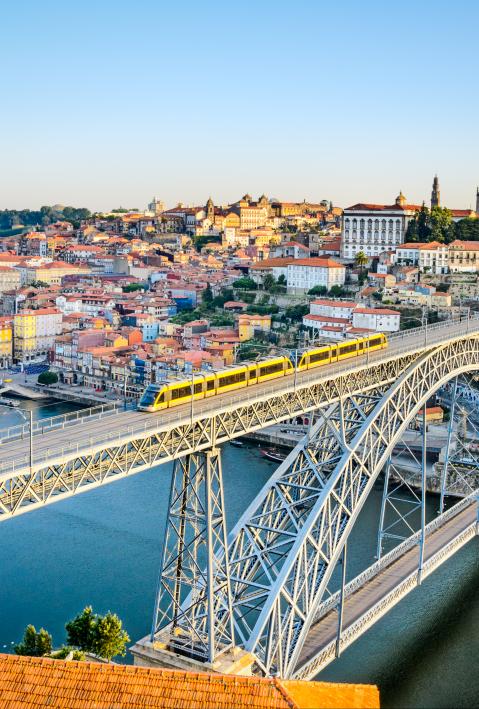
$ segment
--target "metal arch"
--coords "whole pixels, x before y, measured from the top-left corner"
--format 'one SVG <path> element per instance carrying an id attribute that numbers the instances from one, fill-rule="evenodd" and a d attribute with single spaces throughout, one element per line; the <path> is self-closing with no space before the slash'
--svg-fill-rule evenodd
<path id="1" fill-rule="evenodd" d="M 340 437 L 336 428 L 336 442 L 342 454 L 340 461 L 336 457 L 334 469 L 327 471 L 327 461 L 319 460 L 308 466 L 310 478 L 316 480 L 315 501 L 308 511 L 308 517 L 298 530 L 295 539 L 286 544 L 286 549 L 275 547 L 276 559 L 269 558 L 270 566 L 264 565 L 263 584 L 257 584 L 257 598 L 247 577 L 253 577 L 258 570 L 258 560 L 286 528 L 285 521 L 291 514 L 292 502 L 290 497 L 288 504 L 278 505 L 278 495 L 271 505 L 271 514 L 275 521 L 269 529 L 258 528 L 250 508 L 251 521 L 243 524 L 240 533 L 231 542 L 232 583 L 236 628 L 248 651 L 254 652 L 265 673 L 277 672 L 286 678 L 293 674 L 298 655 L 346 539 L 369 492 L 386 459 L 411 418 L 435 391 L 457 373 L 479 369 L 479 341 L 473 338 L 434 349 L 415 362 L 387 392 L 359 427 L 351 427 L 353 436 Z M 253 609 L 255 603 L 266 597 L 265 601 L 248 638 L 244 634 L 244 618 L 237 615 L 243 601 Z M 233 569 L 240 544 L 242 561 L 251 559 L 242 578 L 238 578 Z M 325 430 L 333 428 L 330 420 L 312 432 L 312 439 L 321 431 L 323 441 Z M 304 445 L 297 454 L 297 460 L 306 458 Z M 252 525 L 257 527 L 253 538 L 249 529 Z M 327 476 L 320 475 L 322 466 Z"/>

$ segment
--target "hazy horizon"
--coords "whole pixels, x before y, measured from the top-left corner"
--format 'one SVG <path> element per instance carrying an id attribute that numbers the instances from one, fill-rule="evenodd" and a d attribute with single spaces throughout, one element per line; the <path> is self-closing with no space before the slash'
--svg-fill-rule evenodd
<path id="1" fill-rule="evenodd" d="M 456 208 L 474 207 L 479 170 L 476 33 L 479 22 L 479 5 L 460 0 L 452 6 L 445 0 L 416 3 L 406 0 L 399 7 L 372 0 L 360 4 L 347 0 L 335 4 L 299 1 L 293 6 L 285 0 L 223 4 L 217 1 L 168 3 L 138 0 L 134 5 L 124 0 L 67 4 L 58 0 L 23 0 L 2 8 L 1 76 L 4 101 L 0 115 L 0 209 L 36 208 L 57 203 L 101 211 L 121 206 L 143 209 L 154 195 L 172 207 L 178 202 L 203 205 L 211 194 L 216 204 L 232 202 L 247 192 L 256 197 L 263 193 L 288 201 L 328 199 L 343 207 L 359 202 L 391 203 L 401 189 L 410 203 L 429 203 L 433 175 L 439 174 L 442 204 Z"/>

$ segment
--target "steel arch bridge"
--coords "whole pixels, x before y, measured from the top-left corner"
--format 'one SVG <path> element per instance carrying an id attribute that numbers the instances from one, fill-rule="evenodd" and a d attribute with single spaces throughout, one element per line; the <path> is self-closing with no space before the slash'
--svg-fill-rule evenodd
<path id="1" fill-rule="evenodd" d="M 330 644 L 315 655 L 304 651 L 318 626 L 338 600 L 338 649 L 357 636 L 348 628 L 348 640 L 340 633 L 345 598 L 358 587 L 359 580 L 345 585 L 346 543 L 378 475 L 385 469 L 387 487 L 392 451 L 413 418 L 439 388 L 459 375 L 479 370 L 479 319 L 451 322 L 390 337 L 389 347 L 368 357 L 302 373 L 293 381 L 286 378 L 234 395 L 208 399 L 189 411 L 164 412 L 160 417 L 138 413 L 101 413 L 75 424 L 53 422 L 47 431 L 15 430 L 0 441 L 0 521 L 125 477 L 167 461 L 175 460 L 164 549 L 151 637 L 138 643 L 132 651 L 159 653 L 172 665 L 180 655 L 215 670 L 226 671 L 224 658 L 230 657 L 230 672 L 238 668 L 237 655 L 250 656 L 259 672 L 287 677 L 311 677 L 333 656 Z M 219 445 L 228 440 L 311 411 L 316 419 L 308 434 L 274 474 L 227 536 Z M 475 534 L 478 491 L 473 489 L 466 501 L 437 518 L 432 534 L 459 520 L 463 526 L 455 539 L 439 539 L 436 557 L 428 556 L 424 514 L 426 438 L 422 441 L 421 534 L 369 569 L 368 579 L 411 551 L 411 542 L 419 550 L 418 581 Z M 341 564 L 340 596 L 329 593 Z M 410 577 L 395 593 L 397 598 L 412 588 Z M 443 480 L 448 476 L 450 428 Z M 363 629 L 372 622 L 371 608 L 364 614 Z M 378 607 L 378 614 L 389 607 L 383 598 Z"/>
<path id="2" fill-rule="evenodd" d="M 308 670 L 301 666 L 301 653 L 319 610 L 326 598 L 333 573 L 342 562 L 344 591 L 345 548 L 359 514 L 379 475 L 387 466 L 394 448 L 410 423 L 436 391 L 458 375 L 479 370 L 479 340 L 476 335 L 453 340 L 428 350 L 407 363 L 395 382 L 385 381 L 362 392 L 343 393 L 331 405 L 318 409 L 316 422 L 303 442 L 290 454 L 242 516 L 223 545 L 218 530 L 224 517 L 218 493 L 208 489 L 205 476 L 197 475 L 206 465 L 195 460 L 188 476 L 175 477 L 176 491 L 171 499 L 169 531 L 173 522 L 176 544 L 166 544 L 151 639 L 152 647 L 165 638 L 171 650 L 211 663 L 221 653 L 238 645 L 253 656 L 260 671 L 285 677 L 313 676 L 318 666 L 310 662 Z M 200 555 L 198 524 L 200 517 L 205 527 L 217 525 L 215 539 L 206 540 Z M 416 541 L 419 546 L 419 583 L 424 563 L 425 522 L 423 518 L 423 530 Z M 216 459 L 210 473 L 221 489 L 221 469 Z M 209 561 L 203 575 L 197 568 L 201 554 Z M 468 503 L 476 505 L 478 496 L 475 491 Z M 212 499 L 216 505 L 216 515 L 209 512 Z M 425 460 L 425 441 L 422 455 Z"/>

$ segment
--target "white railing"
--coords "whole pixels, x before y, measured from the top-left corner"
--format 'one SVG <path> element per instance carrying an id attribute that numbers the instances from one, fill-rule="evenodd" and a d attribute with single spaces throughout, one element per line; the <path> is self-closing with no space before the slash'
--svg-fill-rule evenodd
<path id="1" fill-rule="evenodd" d="M 120 444 L 132 438 L 166 430 L 182 424 L 187 424 L 213 412 L 220 413 L 229 409 L 254 404 L 274 396 L 293 392 L 315 383 L 387 361 L 393 358 L 436 345 L 464 335 L 479 333 L 479 314 L 465 320 L 441 322 L 389 335 L 389 347 L 366 356 L 332 364 L 326 367 L 298 373 L 293 383 L 293 375 L 275 381 L 270 385 L 261 385 L 243 389 L 239 393 L 232 395 L 226 394 L 195 402 L 192 411 L 191 404 L 182 405 L 177 411 L 170 409 L 159 416 L 151 415 L 139 415 L 141 423 L 120 427 L 113 434 L 86 435 L 76 443 L 70 443 L 40 452 L 34 452 L 34 466 L 59 458 L 70 457 L 74 454 L 102 445 L 108 446 Z M 15 474 L 16 470 L 24 469 L 29 463 L 28 455 L 0 464 L 0 474 Z M 117 413 L 121 424 L 122 413 Z M 28 425 L 24 436 L 28 437 Z"/>
<path id="2" fill-rule="evenodd" d="M 54 429 L 56 430 L 64 428 L 71 425 L 84 424 L 86 421 L 99 420 L 105 417 L 105 416 L 122 412 L 117 402 L 113 402 L 94 407 L 82 409 L 72 412 L 42 419 L 34 420 L 32 426 L 32 435 L 34 436 L 45 433 Z M 30 424 L 25 422 L 4 429 L 0 429 L 0 444 L 9 441 L 27 438 L 30 434 Z"/>
<path id="3" fill-rule="evenodd" d="M 422 534 L 420 530 L 405 540 L 366 569 L 344 586 L 344 598 L 350 596 L 369 581 L 383 571 L 408 551 L 418 545 Z M 430 535 L 472 504 L 477 503 L 479 498 L 479 488 L 464 498 L 427 524 L 425 528 L 425 539 Z M 313 623 L 317 622 L 322 617 L 338 606 L 341 592 L 337 591 L 318 607 Z"/>

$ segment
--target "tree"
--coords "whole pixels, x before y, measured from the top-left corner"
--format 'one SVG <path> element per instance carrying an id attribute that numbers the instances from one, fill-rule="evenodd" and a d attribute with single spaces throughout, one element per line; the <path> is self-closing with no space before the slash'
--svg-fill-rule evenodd
<path id="1" fill-rule="evenodd" d="M 202 302 L 206 304 L 211 304 L 213 300 L 213 294 L 210 283 L 208 283 L 206 288 L 203 290 L 202 295 Z"/>
<path id="2" fill-rule="evenodd" d="M 286 278 L 284 274 L 281 274 L 278 276 L 277 283 L 280 286 L 287 286 L 287 282 Z"/>
<path id="3" fill-rule="evenodd" d="M 346 293 L 345 289 L 341 286 L 339 285 L 335 285 L 333 286 L 332 286 L 329 292 L 330 295 L 334 297 L 341 297 L 345 295 Z"/>
<path id="4" fill-rule="evenodd" d="M 58 375 L 56 372 L 48 371 L 44 371 L 39 374 L 37 380 L 39 384 L 43 384 L 48 385 L 54 384 L 58 382 Z"/>
<path id="5" fill-rule="evenodd" d="M 359 251 L 356 255 L 355 257 L 355 261 L 356 265 L 360 267 L 361 273 L 363 272 L 364 267 L 368 264 L 369 260 L 365 253 L 363 251 Z"/>
<path id="6" fill-rule="evenodd" d="M 263 281 L 263 286 L 264 290 L 270 291 L 274 290 L 274 289 L 276 285 L 276 280 L 275 278 L 272 274 L 268 273 L 264 276 Z"/>
<path id="7" fill-rule="evenodd" d="M 308 295 L 326 295 L 328 290 L 326 286 L 320 285 L 316 285 L 308 291 Z"/>
<path id="8" fill-rule="evenodd" d="M 65 627 L 67 632 L 67 641 L 69 645 L 73 645 L 83 650 L 91 650 L 93 646 L 96 621 L 96 615 L 94 614 L 91 606 L 86 606 L 84 610 L 73 619 L 67 623 Z"/>
<path id="9" fill-rule="evenodd" d="M 233 282 L 233 288 L 245 290 L 256 290 L 257 286 L 255 282 L 250 277 L 245 276 L 240 278 Z"/>
<path id="10" fill-rule="evenodd" d="M 110 660 L 117 655 L 125 656 L 126 652 L 126 646 L 130 639 L 126 631 L 123 629 L 121 621 L 116 614 L 109 612 L 104 616 L 98 616 L 93 633 L 93 639 L 92 650 L 101 657 Z"/>
<path id="11" fill-rule="evenodd" d="M 30 624 L 26 627 L 22 641 L 14 646 L 14 650 L 17 655 L 37 656 L 43 656 L 51 653 L 52 649 L 52 637 L 43 627 L 37 632 L 34 626 Z"/>
<path id="12" fill-rule="evenodd" d="M 133 292 L 141 290 L 147 290 L 148 286 L 144 283 L 131 283 L 122 287 L 122 291 L 126 293 Z"/>

